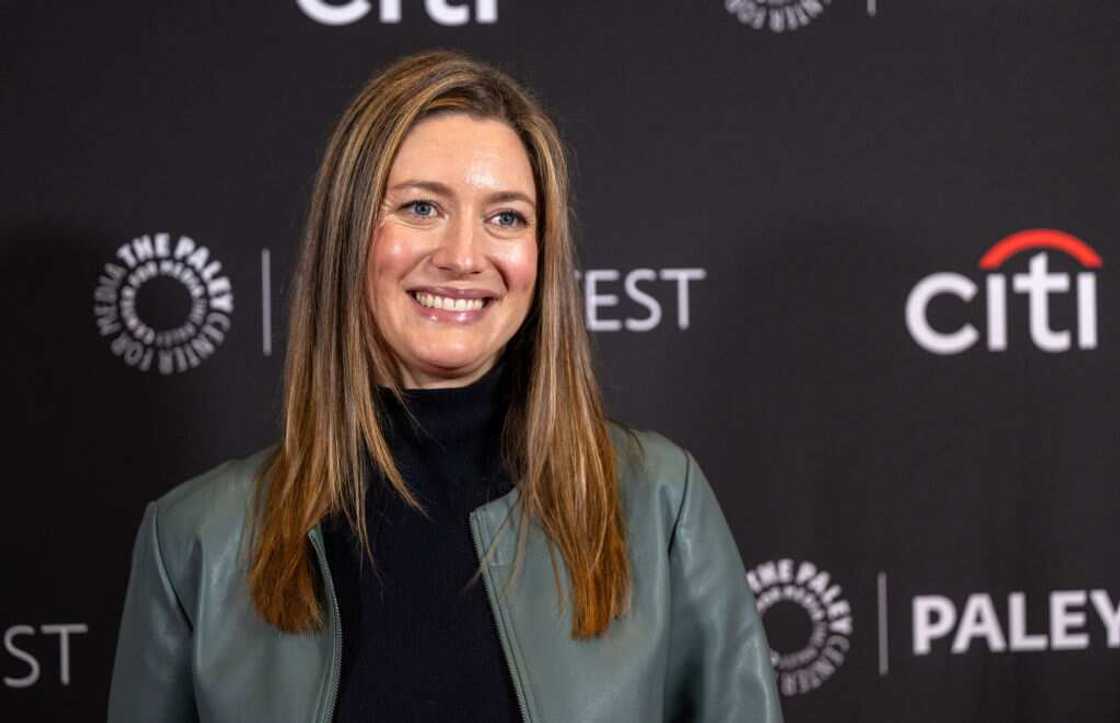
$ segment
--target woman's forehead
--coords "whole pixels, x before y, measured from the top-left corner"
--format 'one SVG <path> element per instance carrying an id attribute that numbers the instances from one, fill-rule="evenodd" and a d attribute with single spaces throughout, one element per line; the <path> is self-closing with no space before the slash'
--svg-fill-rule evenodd
<path id="1" fill-rule="evenodd" d="M 389 188 L 411 183 L 436 182 L 453 187 L 472 188 L 490 191 L 518 191 L 533 196 L 534 178 L 528 155 L 520 138 L 508 124 L 501 120 L 474 118 L 466 114 L 439 114 L 420 121 L 407 134 L 390 169 Z"/>

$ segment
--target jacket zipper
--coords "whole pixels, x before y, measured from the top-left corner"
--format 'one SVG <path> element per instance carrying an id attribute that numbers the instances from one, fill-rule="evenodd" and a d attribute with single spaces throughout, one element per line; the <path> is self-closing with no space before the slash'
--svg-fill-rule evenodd
<path id="1" fill-rule="evenodd" d="M 488 563 L 483 566 L 483 581 L 492 610 L 492 618 L 498 633 L 502 646 L 507 670 L 513 682 L 519 704 L 522 720 L 526 723 L 531 723 L 527 702 L 521 677 L 516 668 L 512 653 L 511 643 L 508 637 L 504 620 L 500 614 L 499 603 L 491 579 L 490 567 Z M 471 530 L 475 545 L 476 553 L 481 564 L 484 556 L 484 552 L 481 542 L 481 536 L 478 530 L 478 522 L 472 513 Z"/>
<path id="2" fill-rule="evenodd" d="M 328 598 L 330 600 L 334 616 L 332 620 L 333 632 L 332 658 L 330 664 L 328 687 L 328 705 L 324 714 L 320 719 L 321 723 L 331 723 L 334 709 L 336 704 L 340 677 L 342 633 L 340 611 L 324 549 L 314 535 L 309 533 L 315 549 Z"/>

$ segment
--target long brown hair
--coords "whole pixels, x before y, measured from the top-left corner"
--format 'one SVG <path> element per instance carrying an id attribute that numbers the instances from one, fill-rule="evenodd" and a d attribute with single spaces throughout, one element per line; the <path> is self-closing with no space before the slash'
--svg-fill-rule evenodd
<path id="1" fill-rule="evenodd" d="M 307 534 L 326 515 L 343 513 L 370 561 L 375 563 L 365 520 L 363 462 L 367 452 L 381 476 L 410 506 L 424 512 L 398 470 L 379 422 L 375 385 L 386 386 L 399 396 L 402 379 L 367 303 L 366 267 L 390 168 L 406 134 L 421 119 L 433 113 L 456 112 L 502 120 L 518 133 L 529 156 L 538 195 L 538 263 L 536 288 L 528 315 L 504 352 L 512 372 L 513 398 L 503 429 L 503 456 L 518 490 L 519 519 L 518 570 L 531 518 L 561 552 L 570 578 L 574 638 L 596 636 L 628 608 L 631 583 L 616 464 L 577 293 L 565 151 L 555 127 L 534 98 L 506 74 L 457 52 L 433 51 L 402 58 L 372 78 L 348 106 L 331 135 L 315 183 L 292 294 L 284 385 L 283 439 L 262 469 L 253 503 L 249 584 L 254 605 L 267 621 L 288 632 L 322 629 L 323 616 Z"/>

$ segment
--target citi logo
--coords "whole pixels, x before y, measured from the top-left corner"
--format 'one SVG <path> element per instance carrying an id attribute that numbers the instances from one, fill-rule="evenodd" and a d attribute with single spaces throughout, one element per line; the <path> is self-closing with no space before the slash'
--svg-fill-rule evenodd
<path id="1" fill-rule="evenodd" d="M 472 19 L 472 5 L 474 22 L 480 24 L 492 24 L 497 22 L 497 0 L 474 0 L 470 2 L 452 2 L 448 0 L 424 0 L 424 9 L 428 18 L 440 25 L 455 26 L 469 24 Z M 363 19 L 372 11 L 374 3 L 369 0 L 349 0 L 345 2 L 327 2 L 323 0 L 296 0 L 296 4 L 308 17 L 324 25 L 339 26 L 352 24 Z M 402 0 L 377 0 L 379 23 L 394 24 L 402 22 Z"/>
<path id="2" fill-rule="evenodd" d="M 985 272 L 986 337 L 984 341 L 988 350 L 998 352 L 1006 350 L 1009 342 L 1008 315 L 1008 275 L 997 272 L 1008 260 L 1022 253 L 1036 252 L 1029 258 L 1027 273 L 1010 274 L 1011 292 L 1025 296 L 1027 301 L 1030 339 L 1037 348 L 1049 353 L 1066 352 L 1075 346 L 1082 350 L 1095 349 L 1098 343 L 1097 304 L 1097 275 L 1092 271 L 1103 266 L 1101 256 L 1085 242 L 1065 232 L 1051 229 L 1028 229 L 1008 236 L 991 247 L 980 259 L 979 268 Z M 973 323 L 966 323 L 953 331 L 939 330 L 930 322 L 928 309 L 942 297 L 949 296 L 967 304 L 972 303 L 979 290 L 978 284 L 969 277 L 953 272 L 938 272 L 924 278 L 913 287 L 907 299 L 905 311 L 906 325 L 913 339 L 927 351 L 942 355 L 963 353 L 981 341 L 981 333 Z M 1076 334 L 1070 329 L 1055 329 L 1051 321 L 1051 297 L 1068 295 L 1075 285 Z M 1072 274 L 1050 272 L 1050 252 L 1059 252 L 1072 258 L 1085 270 Z"/>

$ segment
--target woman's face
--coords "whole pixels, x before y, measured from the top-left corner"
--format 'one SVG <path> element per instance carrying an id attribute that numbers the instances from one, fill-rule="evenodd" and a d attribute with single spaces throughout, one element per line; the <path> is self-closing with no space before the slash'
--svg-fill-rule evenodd
<path id="1" fill-rule="evenodd" d="M 537 268 L 536 188 L 528 155 L 516 133 L 504 122 L 454 113 L 435 115 L 416 124 L 406 136 L 391 169 L 384 201 L 374 233 L 367 278 L 369 302 L 378 328 L 393 351 L 407 388 L 461 386 L 472 383 L 489 370 L 527 315 L 533 295 Z"/>

